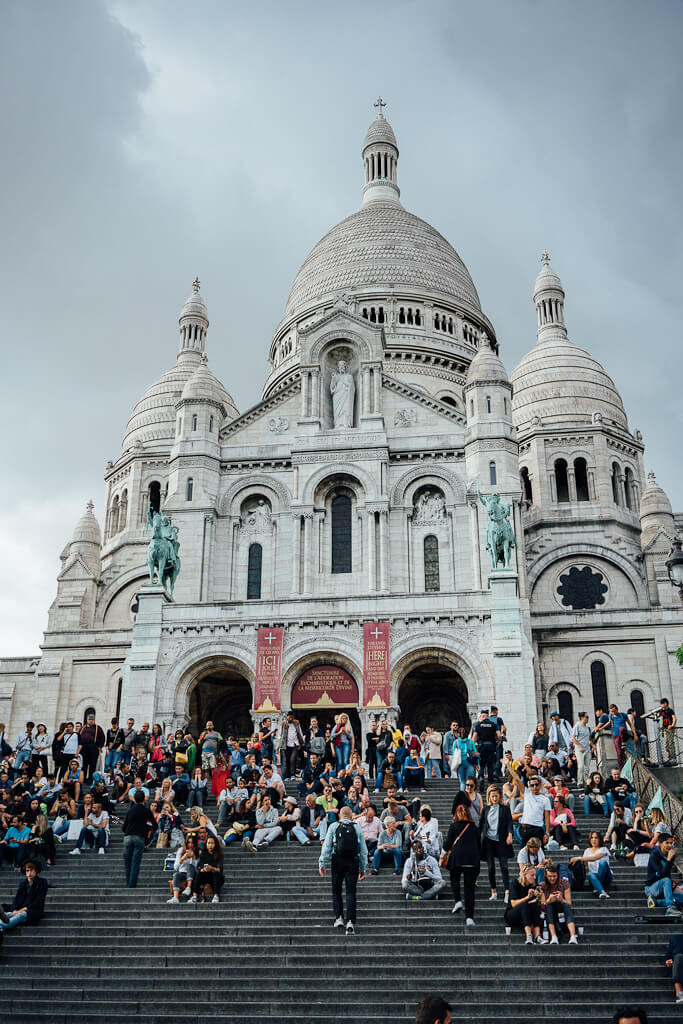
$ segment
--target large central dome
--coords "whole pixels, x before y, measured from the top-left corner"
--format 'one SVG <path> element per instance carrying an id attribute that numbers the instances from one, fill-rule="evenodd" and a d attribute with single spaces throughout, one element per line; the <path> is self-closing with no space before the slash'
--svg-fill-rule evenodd
<path id="1" fill-rule="evenodd" d="M 310 307 L 341 292 L 368 289 L 398 290 L 444 298 L 476 313 L 481 311 L 480 301 L 469 272 L 452 246 L 433 226 L 405 210 L 397 201 L 378 200 L 368 203 L 331 229 L 315 246 L 298 272 L 287 301 L 285 319 L 303 313 Z"/>

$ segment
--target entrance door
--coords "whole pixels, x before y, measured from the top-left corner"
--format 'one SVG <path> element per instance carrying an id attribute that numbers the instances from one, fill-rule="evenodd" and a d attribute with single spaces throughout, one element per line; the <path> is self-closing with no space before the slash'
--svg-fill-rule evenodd
<path id="1" fill-rule="evenodd" d="M 240 739 L 250 738 L 253 733 L 251 713 L 252 691 L 249 682 L 239 674 L 231 670 L 221 668 L 210 671 L 198 681 L 190 697 L 190 731 L 196 737 L 202 732 L 207 721 L 213 721 L 215 728 L 226 738 L 231 735 Z"/>
<path id="2" fill-rule="evenodd" d="M 469 729 L 471 723 L 467 710 L 468 695 L 466 686 L 460 675 L 444 663 L 428 662 L 411 670 L 399 686 L 398 701 L 400 708 L 399 725 L 410 724 L 413 732 L 419 735 L 428 724 L 444 734 L 450 727 L 451 723 L 455 721 Z"/>
<path id="3" fill-rule="evenodd" d="M 335 716 L 344 712 L 348 715 L 354 734 L 356 749 L 363 753 L 363 740 L 357 707 L 359 697 L 356 682 L 349 673 L 335 665 L 320 665 L 309 669 L 301 675 L 294 685 L 291 699 L 293 712 L 299 720 L 304 731 L 308 727 L 311 717 L 317 717 L 319 726 L 324 731 L 326 727 L 333 728 Z"/>

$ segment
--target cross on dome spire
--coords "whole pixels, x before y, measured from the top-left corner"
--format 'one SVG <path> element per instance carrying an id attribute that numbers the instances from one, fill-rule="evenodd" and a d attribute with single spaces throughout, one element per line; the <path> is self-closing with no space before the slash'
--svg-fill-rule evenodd
<path id="1" fill-rule="evenodd" d="M 372 105 L 376 108 L 378 108 L 378 117 L 384 120 L 383 108 L 387 105 L 379 95 L 377 101 Z"/>
<path id="2" fill-rule="evenodd" d="M 200 282 L 197 276 L 196 276 L 194 280 L 192 285 L 194 294 L 198 294 L 199 292 L 200 286 Z"/>
<path id="3" fill-rule="evenodd" d="M 550 262 L 550 256 L 547 250 L 543 250 L 545 251 L 541 254 L 541 259 L 543 264 L 547 266 L 549 266 Z"/>
<path id="4" fill-rule="evenodd" d="M 94 504 L 92 500 L 93 499 L 90 499 L 87 504 L 86 508 L 88 512 L 92 514 L 94 509 Z"/>

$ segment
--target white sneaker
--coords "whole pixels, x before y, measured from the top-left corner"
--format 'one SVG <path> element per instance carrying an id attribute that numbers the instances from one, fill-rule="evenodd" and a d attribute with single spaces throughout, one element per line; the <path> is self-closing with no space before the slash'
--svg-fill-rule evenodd
<path id="1" fill-rule="evenodd" d="M 542 936 L 538 936 L 536 939 L 536 944 L 541 945 L 543 945 L 548 944 L 547 940 Z"/>
<path id="2" fill-rule="evenodd" d="M 355 932 L 354 924 L 350 921 L 346 923 L 346 935 L 354 934 Z"/>
<path id="3" fill-rule="evenodd" d="M 599 893 L 599 899 L 608 899 L 610 898 L 608 894 L 608 893 L 603 891 Z"/>
<path id="4" fill-rule="evenodd" d="M 569 944 L 574 944 L 574 945 L 578 944 L 578 939 L 576 935 L 572 935 L 569 940 Z"/>
<path id="5" fill-rule="evenodd" d="M 105 855 L 105 851 L 104 848 L 100 848 L 98 851 L 98 855 L 100 856 L 104 856 Z"/>
<path id="6" fill-rule="evenodd" d="M 475 926 L 475 920 L 471 918 L 467 918 L 465 924 L 466 922 L 466 926 L 470 927 Z"/>
<path id="7" fill-rule="evenodd" d="M 192 894 L 188 902 L 191 903 L 197 903 L 198 899 L 196 894 Z"/>
<path id="8" fill-rule="evenodd" d="M 217 894 L 215 894 L 212 899 L 212 903 L 218 903 L 220 902 L 219 895 Z"/>
<path id="9" fill-rule="evenodd" d="M 81 851 L 77 848 L 70 852 L 70 855 L 75 856 L 73 855 L 79 856 L 81 855 Z"/>
<path id="10" fill-rule="evenodd" d="M 345 923 L 343 917 L 339 916 L 335 921 L 333 927 L 336 928 L 344 927 Z"/>
<path id="11" fill-rule="evenodd" d="M 554 936 L 550 938 L 550 944 L 559 944 L 559 939 L 557 935 Z"/>
<path id="12" fill-rule="evenodd" d="M 176 905 L 180 904 L 180 899 L 175 896 L 172 897 L 165 902 L 170 905 Z"/>
<path id="13" fill-rule="evenodd" d="M 497 901 L 498 897 L 497 896 L 497 892 L 493 890 L 489 898 L 489 901 Z"/>
<path id="14" fill-rule="evenodd" d="M 60 845 L 63 841 L 63 836 L 55 833 L 54 838 Z"/>
<path id="15" fill-rule="evenodd" d="M 504 898 L 504 903 L 507 904 L 509 903 L 509 891 L 505 891 Z"/>
<path id="16" fill-rule="evenodd" d="M 525 944 L 533 944 L 534 940 L 532 935 L 527 935 L 526 937 Z"/>
<path id="17" fill-rule="evenodd" d="M 462 901 L 457 901 L 454 905 L 452 911 L 450 912 L 454 914 L 456 913 L 463 909 L 463 905 Z"/>

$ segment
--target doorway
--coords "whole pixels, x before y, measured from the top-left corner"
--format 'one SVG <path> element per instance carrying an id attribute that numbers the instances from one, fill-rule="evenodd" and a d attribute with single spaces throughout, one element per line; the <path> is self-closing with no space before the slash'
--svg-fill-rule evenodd
<path id="1" fill-rule="evenodd" d="M 411 670 L 401 682 L 398 692 L 398 701 L 400 709 L 399 725 L 410 724 L 413 732 L 419 735 L 428 724 L 444 734 L 449 729 L 452 721 L 456 721 L 469 730 L 471 722 L 467 711 L 468 695 L 466 684 L 458 673 L 447 665 L 439 662 L 427 662 Z"/>
<path id="2" fill-rule="evenodd" d="M 237 672 L 227 668 L 218 668 L 209 671 L 199 679 L 191 694 L 189 711 L 190 715 L 189 731 L 196 737 L 202 732 L 207 721 L 213 721 L 215 728 L 226 738 L 231 735 L 239 739 L 247 739 L 253 735 L 253 727 L 251 714 L 252 702 L 252 690 L 248 681 Z"/>

